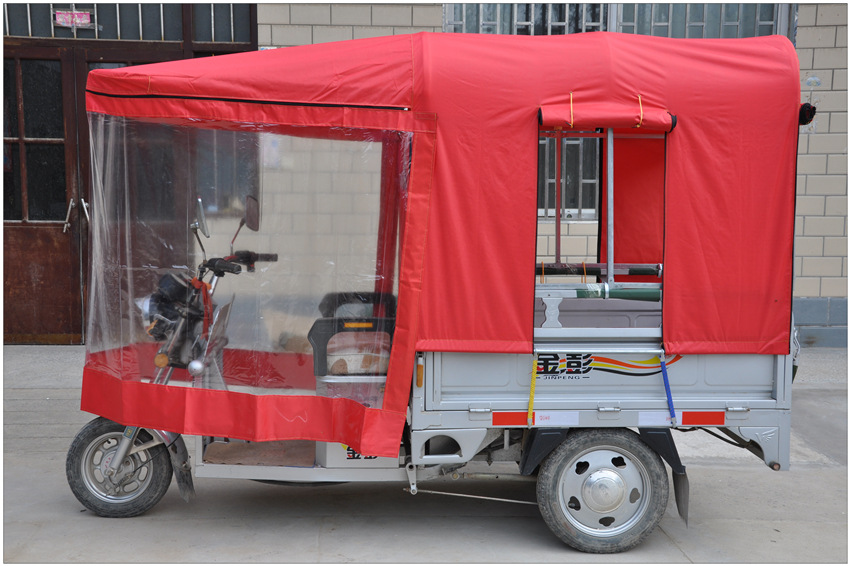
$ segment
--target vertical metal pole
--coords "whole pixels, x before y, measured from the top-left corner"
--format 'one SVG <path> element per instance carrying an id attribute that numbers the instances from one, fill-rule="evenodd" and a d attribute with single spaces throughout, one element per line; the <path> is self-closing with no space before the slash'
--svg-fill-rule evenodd
<path id="1" fill-rule="evenodd" d="M 561 264 L 561 229 L 562 207 L 562 145 L 564 139 L 560 131 L 556 138 L 557 145 L 556 154 L 556 224 L 555 247 L 555 264 Z"/>
<path id="2" fill-rule="evenodd" d="M 580 220 L 583 219 L 583 200 L 584 178 L 583 164 L 584 158 L 584 145 L 585 143 L 583 139 L 579 138 L 576 145 L 579 158 L 578 167 L 578 185 L 577 208 L 576 219 Z"/>
<path id="3" fill-rule="evenodd" d="M 613 178 L 614 174 L 613 161 L 613 128 L 608 128 L 607 133 L 606 158 L 607 162 L 606 224 L 607 230 L 607 281 L 610 286 L 614 281 L 614 202 L 614 183 Z"/>

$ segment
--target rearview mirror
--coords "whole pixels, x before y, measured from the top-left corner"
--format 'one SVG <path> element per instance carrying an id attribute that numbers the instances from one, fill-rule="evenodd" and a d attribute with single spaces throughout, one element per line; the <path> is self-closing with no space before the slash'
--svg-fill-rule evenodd
<path id="1" fill-rule="evenodd" d="M 196 232 L 196 234 L 199 229 L 206 238 L 210 238 L 210 233 L 206 222 L 203 202 L 201 197 L 199 195 L 196 202 L 196 220 L 190 225 L 190 229 Z"/>
<path id="2" fill-rule="evenodd" d="M 250 195 L 246 197 L 246 208 L 244 220 L 248 229 L 255 232 L 259 230 L 260 218 L 260 212 L 258 199 Z"/>

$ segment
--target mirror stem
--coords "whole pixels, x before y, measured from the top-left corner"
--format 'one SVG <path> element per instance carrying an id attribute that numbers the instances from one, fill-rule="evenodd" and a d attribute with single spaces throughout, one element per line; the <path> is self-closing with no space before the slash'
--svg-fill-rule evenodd
<path id="1" fill-rule="evenodd" d="M 204 261 L 206 261 L 206 254 L 205 249 L 200 238 L 198 234 L 198 229 L 195 227 L 193 227 L 192 230 L 200 247 L 202 251 Z"/>
<path id="2" fill-rule="evenodd" d="M 230 244 L 230 252 L 231 256 L 233 255 L 233 251 L 234 243 L 241 229 L 246 223 L 244 216 L 240 221 L 239 225 L 235 234 Z"/>

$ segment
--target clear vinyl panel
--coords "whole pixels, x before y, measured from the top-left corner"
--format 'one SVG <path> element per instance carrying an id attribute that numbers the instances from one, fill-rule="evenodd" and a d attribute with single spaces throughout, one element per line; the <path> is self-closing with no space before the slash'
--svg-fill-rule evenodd
<path id="1" fill-rule="evenodd" d="M 412 134 L 398 131 L 210 123 L 162 123 L 90 114 L 94 178 L 87 366 L 127 380 L 261 394 L 314 395 L 350 398 L 368 407 L 380 408 L 393 336 L 396 309 L 399 236 L 405 209 Z"/>

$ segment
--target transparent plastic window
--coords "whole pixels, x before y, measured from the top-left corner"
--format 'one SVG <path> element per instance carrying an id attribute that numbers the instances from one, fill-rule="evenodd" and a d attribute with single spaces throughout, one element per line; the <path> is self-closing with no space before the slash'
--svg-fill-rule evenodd
<path id="1" fill-rule="evenodd" d="M 369 407 L 380 408 L 395 323 L 399 231 L 405 208 L 412 133 L 392 131 L 193 122 L 165 123 L 90 114 L 94 178 L 87 366 L 124 379 L 162 384 L 221 389 L 259 394 L 320 395 L 351 398 Z"/>

